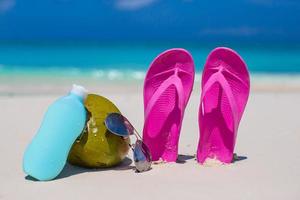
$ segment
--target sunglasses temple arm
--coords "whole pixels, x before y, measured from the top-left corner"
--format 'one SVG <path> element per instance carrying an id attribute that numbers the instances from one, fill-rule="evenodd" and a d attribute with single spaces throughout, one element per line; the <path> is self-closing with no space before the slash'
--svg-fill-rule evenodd
<path id="1" fill-rule="evenodd" d="M 132 145 L 133 144 L 128 143 L 129 147 L 133 150 L 131 151 L 134 151 L 134 149 Z"/>
<path id="2" fill-rule="evenodd" d="M 137 138 L 140 138 L 138 139 L 142 140 L 142 138 L 135 128 L 134 127 L 134 132 Z"/>

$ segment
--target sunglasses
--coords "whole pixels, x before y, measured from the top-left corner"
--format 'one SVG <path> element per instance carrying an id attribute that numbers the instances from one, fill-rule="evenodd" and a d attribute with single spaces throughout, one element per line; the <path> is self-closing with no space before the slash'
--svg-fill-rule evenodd
<path id="1" fill-rule="evenodd" d="M 139 172 L 148 171 L 151 167 L 151 163 L 152 161 L 150 152 L 148 147 L 144 144 L 140 135 L 126 117 L 118 113 L 111 113 L 106 117 L 105 121 L 105 125 L 108 130 L 112 133 L 119 136 L 126 138 L 132 135 L 136 136 L 136 141 L 134 145 L 130 144 L 129 145 L 133 152 L 135 166 L 137 171 Z"/>

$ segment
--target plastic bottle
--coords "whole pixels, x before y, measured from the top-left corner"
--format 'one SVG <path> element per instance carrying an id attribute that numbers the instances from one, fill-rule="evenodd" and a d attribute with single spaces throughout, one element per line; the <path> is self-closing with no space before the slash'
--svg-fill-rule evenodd
<path id="1" fill-rule="evenodd" d="M 60 98 L 50 105 L 45 115 L 42 123 L 37 133 L 28 146 L 25 152 L 23 160 L 23 169 L 25 173 L 36 179 L 44 181 L 54 179 L 63 169 L 72 145 L 85 127 L 86 121 L 86 111 L 83 102 L 87 95 L 87 91 L 81 86 L 73 85 L 72 89 L 68 95 Z"/>

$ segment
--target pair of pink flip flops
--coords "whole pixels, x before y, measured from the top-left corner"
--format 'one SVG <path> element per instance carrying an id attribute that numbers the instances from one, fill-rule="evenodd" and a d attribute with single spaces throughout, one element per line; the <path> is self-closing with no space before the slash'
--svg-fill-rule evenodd
<path id="1" fill-rule="evenodd" d="M 208 57 L 203 71 L 201 88 L 202 90 L 199 109 L 199 119 L 200 138 L 197 153 L 197 159 L 199 163 L 203 164 L 207 158 L 216 159 L 224 163 L 230 163 L 233 159 L 233 153 L 239 124 L 248 99 L 250 86 L 249 75 L 245 62 L 242 59 L 236 52 L 228 48 L 221 47 L 213 50 Z M 145 120 L 143 134 L 143 140 L 150 150 L 153 161 L 162 160 L 168 162 L 173 162 L 177 160 L 178 150 L 178 143 L 185 109 L 191 94 L 194 82 L 195 70 L 193 59 L 190 53 L 183 49 L 171 49 L 164 52 L 154 59 L 147 73 L 144 84 L 144 106 Z"/>

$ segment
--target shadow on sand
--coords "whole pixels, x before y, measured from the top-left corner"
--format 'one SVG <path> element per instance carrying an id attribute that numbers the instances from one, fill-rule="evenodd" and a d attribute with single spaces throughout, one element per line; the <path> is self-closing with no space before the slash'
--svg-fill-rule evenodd
<path id="1" fill-rule="evenodd" d="M 187 162 L 187 160 L 190 160 L 195 158 L 195 156 L 193 155 L 187 155 L 179 154 L 177 159 L 176 163 L 183 164 Z"/>
<path id="2" fill-rule="evenodd" d="M 233 159 L 232 163 L 233 163 L 245 160 L 247 159 L 247 156 L 240 156 L 235 153 L 233 157 Z"/>
<path id="3" fill-rule="evenodd" d="M 127 170 L 135 170 L 135 168 L 136 167 L 132 166 L 131 167 L 132 161 L 130 158 L 126 157 L 120 164 L 114 167 L 102 168 L 85 168 L 72 165 L 68 163 L 67 163 L 62 171 L 59 175 L 59 176 L 54 179 L 55 180 L 61 179 L 75 175 L 83 173 L 92 172 L 96 172 L 114 170 L 118 171 Z M 27 180 L 34 181 L 38 181 L 38 180 L 28 175 L 24 178 Z"/>
<path id="4" fill-rule="evenodd" d="M 183 155 L 182 154 L 178 155 L 178 157 L 176 163 L 183 164 L 187 162 L 187 160 L 193 159 L 197 159 L 195 157 L 195 155 Z M 245 160 L 247 159 L 247 156 L 240 156 L 235 153 L 233 157 L 233 159 L 232 163 L 233 163 Z"/>

